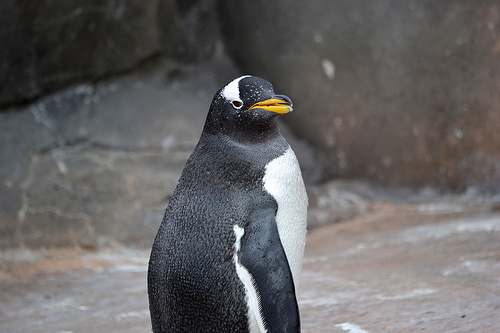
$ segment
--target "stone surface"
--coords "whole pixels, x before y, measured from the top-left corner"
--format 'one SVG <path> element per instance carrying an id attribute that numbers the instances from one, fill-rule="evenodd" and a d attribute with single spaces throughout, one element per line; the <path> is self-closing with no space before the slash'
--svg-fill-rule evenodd
<path id="1" fill-rule="evenodd" d="M 163 60 L 136 73 L 95 84 L 87 83 L 77 85 L 47 96 L 28 106 L 0 114 L 0 231 L 0 248 L 31 248 L 76 247 L 91 248 L 108 245 L 115 242 L 138 246 L 149 246 L 156 232 L 166 205 L 186 160 L 197 142 L 213 95 L 220 86 L 238 74 L 221 52 L 216 58 L 194 67 L 167 60 Z"/>
<path id="2" fill-rule="evenodd" d="M 218 10 L 226 45 L 236 62 L 243 71 L 266 77 L 280 89 L 292 96 L 297 111 L 287 121 L 299 137 L 305 138 L 324 153 L 327 175 L 363 178 L 398 186 L 435 186 L 454 189 L 464 189 L 474 184 L 500 189 L 500 96 L 498 92 L 500 88 L 500 5 L 492 1 L 478 2 L 461 1 L 449 2 L 395 1 L 391 0 L 374 2 L 313 0 L 305 2 L 273 1 L 218 1 Z"/>
<path id="3" fill-rule="evenodd" d="M 435 332 L 495 332 L 498 328 L 499 290 L 500 250 L 497 240 L 500 232 L 500 216 L 480 213 L 462 217 L 458 214 L 427 214 L 407 206 L 395 208 L 387 207 L 389 211 L 378 211 L 373 215 L 344 224 L 339 224 L 320 229 L 310 235 L 308 242 L 308 254 L 304 268 L 301 301 L 304 332 L 406 332 L 424 331 Z"/>
<path id="4" fill-rule="evenodd" d="M 499 198 L 440 196 L 431 200 L 428 192 L 413 197 L 407 194 L 387 192 L 380 197 L 396 196 L 397 201 L 380 200 L 368 214 L 348 221 L 316 229 L 308 234 L 305 261 L 298 295 L 304 333 L 357 332 L 494 332 L 498 330 L 498 311 L 500 307 L 500 245 L 498 241 L 500 234 Z M 3 251 L 0 257 L 0 331 L 5 332 L 148 332 L 150 328 L 146 283 L 148 252 L 119 248 L 111 251 L 90 252 L 52 251 L 39 252 L 25 251 Z"/>
<path id="5" fill-rule="evenodd" d="M 3 47 L 0 51 L 0 106 L 29 100 L 56 89 L 64 88 L 79 80 L 93 80 L 114 74 L 135 69 L 137 65 L 153 57 L 160 55 L 187 62 L 204 60 L 212 57 L 215 50 L 216 32 L 217 27 L 211 1 L 183 3 L 180 11 L 175 0 L 128 1 L 48 1 L 28 2 L 7 0 L 0 3 L 0 40 Z"/>

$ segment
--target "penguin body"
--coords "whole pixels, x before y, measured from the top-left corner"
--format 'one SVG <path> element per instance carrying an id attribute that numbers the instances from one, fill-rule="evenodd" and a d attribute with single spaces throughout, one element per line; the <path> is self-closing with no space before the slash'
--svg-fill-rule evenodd
<path id="1" fill-rule="evenodd" d="M 300 320 L 295 293 L 302 262 L 306 230 L 307 197 L 296 157 L 277 127 L 277 116 L 291 111 L 291 102 L 288 97 L 274 94 L 271 84 L 260 78 L 245 76 L 232 81 L 219 90 L 213 99 L 201 138 L 185 167 L 165 213 L 151 252 L 148 273 L 148 290 L 153 332 L 300 332 Z"/>

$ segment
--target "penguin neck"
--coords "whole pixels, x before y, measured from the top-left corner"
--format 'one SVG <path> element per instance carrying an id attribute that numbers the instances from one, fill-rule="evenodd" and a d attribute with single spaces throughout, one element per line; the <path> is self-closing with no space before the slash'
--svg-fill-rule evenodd
<path id="1" fill-rule="evenodd" d="M 270 142 L 282 137 L 277 125 L 276 120 L 271 124 L 265 124 L 266 126 L 261 125 L 259 126 L 250 126 L 246 128 L 239 129 L 226 134 L 231 140 L 243 144 L 260 144 Z"/>
<path id="2" fill-rule="evenodd" d="M 264 122 L 256 123 L 252 123 L 226 124 L 226 126 L 219 126 L 218 128 L 212 123 L 204 128 L 203 134 L 208 135 L 221 134 L 227 137 L 231 141 L 241 144 L 262 144 L 276 140 L 283 139 L 278 127 L 277 119 L 273 118 Z"/>

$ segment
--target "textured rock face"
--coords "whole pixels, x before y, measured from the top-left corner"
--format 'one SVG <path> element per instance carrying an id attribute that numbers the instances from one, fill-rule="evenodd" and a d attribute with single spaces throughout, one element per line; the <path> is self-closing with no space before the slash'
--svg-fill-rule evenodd
<path id="1" fill-rule="evenodd" d="M 163 0 L 141 1 L 0 1 L 0 213 L 0 248 L 93 247 L 114 242 L 149 247 L 185 161 L 198 139 L 210 100 L 220 85 L 239 75 L 219 43 L 219 30 L 224 34 L 226 47 L 244 72 L 261 76 L 273 82 L 277 91 L 293 98 L 296 112 L 283 118 L 292 128 L 281 128 L 298 156 L 307 184 L 316 183 L 334 176 L 362 177 L 386 184 L 463 188 L 476 184 L 491 190 L 500 189 L 500 105 L 499 82 L 500 30 L 500 5 L 494 2 L 336 1 L 315 0 L 306 2 Z M 309 226 L 316 227 L 363 214 L 371 209 L 365 187 L 350 190 L 339 183 L 329 183 L 310 188 Z M 480 193 L 476 187 L 467 193 Z"/>
<path id="2" fill-rule="evenodd" d="M 214 16 L 210 10 L 212 1 L 193 6 L 193 1 L 184 3 L 178 8 L 175 0 L 127 1 L 40 1 L 32 2 L 7 0 L 0 3 L 0 41 L 2 45 L 0 52 L 0 105 L 8 104 L 31 99 L 49 91 L 62 88 L 75 81 L 85 79 L 94 79 L 132 69 L 140 62 L 160 54 L 185 61 L 193 61 L 212 55 L 215 43 L 215 25 Z"/>
<path id="3" fill-rule="evenodd" d="M 379 2 L 314 0 L 305 2 L 274 1 L 218 1 L 218 9 L 227 47 L 240 67 L 246 72 L 264 76 L 293 98 L 297 112 L 287 119 L 295 132 L 320 148 L 330 160 L 326 164 L 330 175 L 361 177 L 392 185 L 437 186 L 459 189 L 472 185 L 500 186 L 500 49 L 500 5 L 494 2 L 457 2 L 385 1 Z"/>
<path id="4" fill-rule="evenodd" d="M 135 74 L 96 84 L 80 84 L 47 96 L 28 106 L 9 112 L 0 113 L 0 248 L 27 248 L 76 247 L 93 248 L 115 242 L 144 247 L 150 247 L 161 220 L 163 212 L 186 160 L 198 140 L 211 99 L 220 86 L 236 75 L 227 60 L 219 58 L 199 66 L 195 69 L 167 61 L 160 66 L 156 66 Z"/>
<path id="5" fill-rule="evenodd" d="M 0 249 L 15 248 L 90 247 L 117 242 L 137 246 L 150 246 L 164 210 L 185 161 L 198 139 L 210 100 L 217 89 L 236 74 L 229 60 L 220 52 L 216 52 L 217 30 L 213 2 L 161 0 L 143 1 L 4 1 L 0 2 L 0 165 Z M 126 76 L 112 76 L 124 72 L 132 72 Z M 22 104 L 37 98 L 30 105 Z M 197 62 L 196 69 L 188 64 Z"/>

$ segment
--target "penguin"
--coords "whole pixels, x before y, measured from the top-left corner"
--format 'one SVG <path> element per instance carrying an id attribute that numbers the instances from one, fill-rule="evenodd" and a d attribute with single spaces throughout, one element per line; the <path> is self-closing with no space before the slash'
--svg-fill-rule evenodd
<path id="1" fill-rule="evenodd" d="M 271 83 L 261 78 L 247 75 L 234 79 L 221 88 L 213 98 L 199 142 L 188 159 L 166 210 L 152 247 L 148 269 L 148 293 L 153 333 L 176 332 L 242 332 L 300 332 L 300 319 L 296 295 L 303 258 L 306 234 L 306 223 L 308 200 L 300 168 L 295 154 L 279 130 L 277 118 L 292 111 L 292 102 L 287 96 L 275 94 Z"/>

